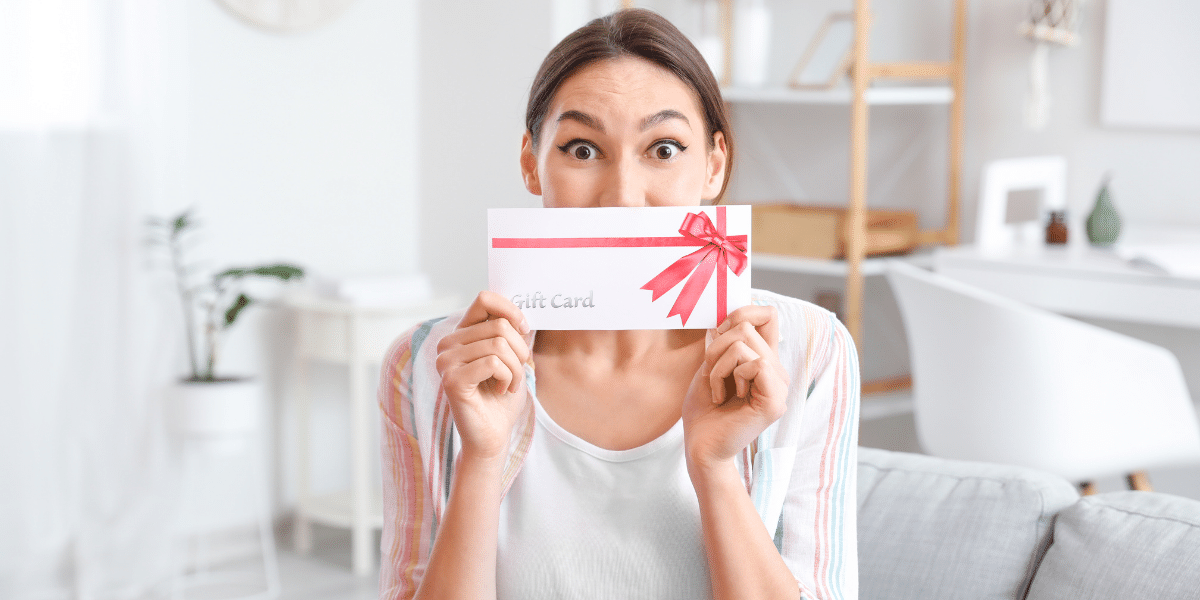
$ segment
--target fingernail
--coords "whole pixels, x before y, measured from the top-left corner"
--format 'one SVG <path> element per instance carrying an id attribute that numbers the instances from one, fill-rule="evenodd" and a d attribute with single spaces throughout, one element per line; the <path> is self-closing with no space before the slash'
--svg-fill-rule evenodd
<path id="1" fill-rule="evenodd" d="M 519 329 L 522 335 L 528 334 L 531 330 L 526 319 L 523 318 L 519 325 Z"/>

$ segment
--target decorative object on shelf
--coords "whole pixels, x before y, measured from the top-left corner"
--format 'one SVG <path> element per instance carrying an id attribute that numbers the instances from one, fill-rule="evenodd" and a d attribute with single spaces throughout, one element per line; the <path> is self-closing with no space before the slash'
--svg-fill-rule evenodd
<path id="1" fill-rule="evenodd" d="M 688 4 L 697 17 L 698 29 L 693 42 L 718 80 L 722 79 L 725 74 L 725 44 L 723 36 L 722 9 L 719 0 L 693 0 Z"/>
<path id="2" fill-rule="evenodd" d="M 733 82 L 736 87 L 762 87 L 767 83 L 771 36 L 771 14 L 765 0 L 737 0 L 735 11 L 733 45 Z"/>
<path id="3" fill-rule="evenodd" d="M 283 263 L 240 268 L 228 268 L 205 279 L 198 279 L 196 265 L 185 260 L 185 243 L 197 226 L 188 210 L 168 220 L 153 218 L 148 220 L 150 243 L 163 247 L 168 255 L 182 307 L 190 369 L 190 374 L 181 380 L 174 393 L 176 425 L 181 432 L 196 434 L 205 437 L 240 434 L 257 428 L 258 394 L 253 392 L 259 388 L 248 377 L 219 377 L 215 371 L 223 337 L 254 300 L 240 289 L 246 278 L 257 277 L 286 281 L 303 277 L 304 269 Z M 213 411 L 222 406 L 227 408 L 223 422 Z M 234 397 L 247 399 L 251 406 L 240 406 Z M 192 408 L 199 408 L 203 412 L 191 413 Z"/>
<path id="4" fill-rule="evenodd" d="M 1028 19 L 1018 25 L 1018 33 L 1036 43 L 1031 59 L 1029 87 L 1025 110 L 1025 124 L 1032 131 L 1043 131 L 1049 121 L 1050 99 L 1048 88 L 1048 61 L 1049 43 L 1067 47 L 1074 46 L 1078 41 L 1079 16 L 1084 0 L 1030 0 Z"/>
<path id="5" fill-rule="evenodd" d="M 1093 208 L 1086 220 L 1086 227 L 1089 241 L 1094 245 L 1105 247 L 1110 246 L 1116 242 L 1120 235 L 1122 225 L 1120 216 L 1113 203 L 1110 190 L 1111 174 L 1106 174 L 1102 182 Z"/>
<path id="6" fill-rule="evenodd" d="M 1065 209 L 1066 161 L 1063 156 L 1043 156 L 992 161 L 986 164 L 982 180 L 976 230 L 975 243 L 984 250 L 1001 250 L 1017 245 L 1029 245 L 1040 244 L 1045 234 L 1041 218 L 1048 211 Z M 1038 206 L 1026 212 L 1030 218 L 1010 218 L 1009 196 L 1015 192 L 1040 191 Z"/>
<path id="7" fill-rule="evenodd" d="M 1050 220 L 1046 227 L 1046 244 L 1051 245 L 1065 245 L 1068 241 L 1068 229 L 1065 218 L 1065 210 L 1055 210 L 1050 212 Z"/>
<path id="8" fill-rule="evenodd" d="M 245 22 L 256 27 L 270 31 L 288 33 L 312 30 L 329 23 L 341 16 L 354 0 L 217 0 L 218 4 Z"/>
<path id="9" fill-rule="evenodd" d="M 786 203 L 784 204 L 754 205 L 752 212 L 752 238 L 756 252 L 822 259 L 837 259 L 846 257 L 847 210 L 839 207 L 808 206 Z M 915 212 L 909 211 L 868 209 L 866 221 L 866 256 L 906 253 L 917 247 L 917 217 Z"/>
<path id="10" fill-rule="evenodd" d="M 816 90 L 830 89 L 837 86 L 847 73 L 852 62 L 854 35 L 854 12 L 834 12 L 829 14 L 820 26 L 794 68 L 788 81 L 788 86 L 795 89 Z"/>

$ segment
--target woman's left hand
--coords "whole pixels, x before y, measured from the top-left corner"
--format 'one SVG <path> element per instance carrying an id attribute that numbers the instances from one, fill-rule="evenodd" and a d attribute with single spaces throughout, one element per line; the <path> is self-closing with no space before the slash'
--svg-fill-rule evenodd
<path id="1" fill-rule="evenodd" d="M 786 409 L 788 375 L 778 357 L 779 321 L 774 307 L 750 305 L 739 308 L 714 330 L 709 329 L 705 359 L 691 384 L 682 409 L 687 463 L 689 471 L 709 469 L 730 461 L 764 430 L 783 415 Z"/>

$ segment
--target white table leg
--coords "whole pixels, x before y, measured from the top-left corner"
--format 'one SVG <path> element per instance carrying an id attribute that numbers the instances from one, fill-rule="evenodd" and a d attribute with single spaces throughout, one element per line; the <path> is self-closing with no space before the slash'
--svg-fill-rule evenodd
<path id="1" fill-rule="evenodd" d="M 360 322 L 358 315 L 351 315 L 348 322 L 349 344 L 350 395 L 351 415 L 352 483 L 353 524 L 352 529 L 352 561 L 353 571 L 357 576 L 371 573 L 374 554 L 371 544 L 373 538 L 370 520 L 370 481 L 368 473 L 370 461 L 369 448 L 369 410 L 372 403 L 368 397 L 364 360 L 362 356 Z"/>
<path id="2" fill-rule="evenodd" d="M 309 388 L 309 361 L 298 352 L 294 364 L 296 375 L 296 387 L 293 391 L 296 399 L 297 445 L 297 507 L 293 527 L 293 541 L 296 551 L 301 554 L 309 554 L 312 549 L 312 534 L 311 523 L 308 517 L 310 494 L 311 395 Z M 304 320 L 304 314 L 298 317 Z M 298 347 L 304 346 L 302 342 Z"/>

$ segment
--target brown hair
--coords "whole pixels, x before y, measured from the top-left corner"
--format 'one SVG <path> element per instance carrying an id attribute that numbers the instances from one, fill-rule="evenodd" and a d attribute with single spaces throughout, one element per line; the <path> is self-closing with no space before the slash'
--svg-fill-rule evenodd
<path id="1" fill-rule="evenodd" d="M 709 148 L 712 148 L 714 134 L 719 131 L 725 136 L 726 158 L 723 185 L 715 201 L 719 203 L 729 182 L 733 163 L 733 141 L 719 86 L 710 68 L 694 45 L 669 21 L 656 13 L 643 9 L 625 9 L 593 20 L 564 38 L 548 54 L 538 71 L 530 92 L 526 114 L 526 126 L 534 146 L 538 144 L 543 123 L 555 94 L 564 81 L 580 70 L 596 62 L 630 56 L 645 59 L 673 73 L 694 90 L 704 115 Z"/>

